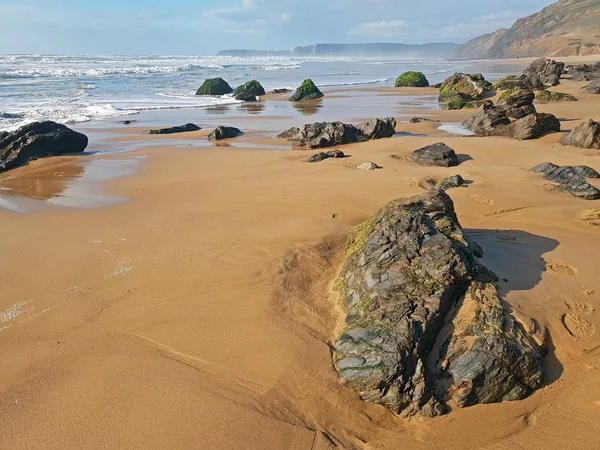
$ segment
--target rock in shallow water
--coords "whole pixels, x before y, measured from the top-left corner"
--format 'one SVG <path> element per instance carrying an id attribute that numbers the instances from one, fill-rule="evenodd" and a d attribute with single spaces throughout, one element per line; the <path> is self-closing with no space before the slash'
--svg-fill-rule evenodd
<path id="1" fill-rule="evenodd" d="M 256 101 L 259 96 L 265 95 L 265 90 L 259 82 L 255 80 L 251 80 L 243 85 L 239 86 L 235 89 L 235 99 L 248 102 Z"/>
<path id="2" fill-rule="evenodd" d="M 419 412 L 431 416 L 446 413 L 444 402 L 461 389 L 462 395 L 461 406 L 482 402 L 491 402 L 523 398 L 541 385 L 544 348 L 527 335 L 495 296 L 494 286 L 477 280 L 483 266 L 474 259 L 482 250 L 464 235 L 455 214 L 452 200 L 442 190 L 434 190 L 417 197 L 392 201 L 369 220 L 356 228 L 348 240 L 346 261 L 342 269 L 338 285 L 346 314 L 346 328 L 334 343 L 336 367 L 344 384 L 360 392 L 364 400 L 383 405 L 395 412 L 409 415 Z M 436 366 L 427 365 L 428 357 L 436 348 Z M 452 325 L 447 326 L 448 333 L 441 333 L 446 324 L 454 324 L 456 332 L 452 333 Z M 455 311 L 453 305 L 465 305 Z"/>
<path id="3" fill-rule="evenodd" d="M 0 173 L 36 159 L 64 154 L 83 152 L 89 143 L 86 135 L 74 131 L 64 125 L 49 121 L 35 122 L 24 126 L 15 131 L 0 133 Z"/>
<path id="4" fill-rule="evenodd" d="M 240 129 L 233 127 L 229 127 L 219 126 L 213 132 L 212 131 L 208 137 L 209 140 L 218 140 L 229 139 L 241 136 L 244 133 Z"/>
<path id="5" fill-rule="evenodd" d="M 290 100 L 295 102 L 299 101 L 312 100 L 318 99 L 324 97 L 324 95 L 318 88 L 311 79 L 306 79 L 301 85 L 292 96 Z"/>
<path id="6" fill-rule="evenodd" d="M 192 123 L 189 123 L 184 125 L 160 129 L 150 130 L 146 133 L 160 135 L 164 134 L 172 134 L 185 132 L 189 132 L 198 131 L 202 129 L 200 127 Z"/>

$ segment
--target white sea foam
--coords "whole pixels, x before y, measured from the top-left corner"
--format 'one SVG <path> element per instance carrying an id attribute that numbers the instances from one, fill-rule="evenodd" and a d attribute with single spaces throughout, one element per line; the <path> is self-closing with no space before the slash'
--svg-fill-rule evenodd
<path id="1" fill-rule="evenodd" d="M 443 124 L 437 128 L 450 134 L 469 136 L 472 136 L 476 134 L 461 125 L 457 124 L 447 123 L 448 124 Z"/>

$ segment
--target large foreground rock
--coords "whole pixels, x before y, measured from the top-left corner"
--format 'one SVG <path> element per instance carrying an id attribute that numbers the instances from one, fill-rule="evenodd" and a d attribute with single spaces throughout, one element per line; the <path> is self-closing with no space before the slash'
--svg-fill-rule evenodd
<path id="1" fill-rule="evenodd" d="M 414 162 L 421 165 L 432 166 L 452 167 L 458 165 L 458 159 L 454 150 L 442 142 L 440 142 L 416 150 L 411 154 L 410 159 Z"/>
<path id="2" fill-rule="evenodd" d="M 211 140 L 219 140 L 230 139 L 241 136 L 243 133 L 239 128 L 234 127 L 218 126 L 214 131 L 209 134 L 208 139 Z"/>
<path id="3" fill-rule="evenodd" d="M 529 67 L 524 70 L 523 75 L 529 82 L 533 90 L 539 90 L 558 85 L 565 66 L 564 63 L 544 58 L 540 58 L 533 62 Z"/>
<path id="4" fill-rule="evenodd" d="M 559 142 L 564 145 L 569 145 L 582 148 L 590 148 L 600 149 L 600 123 L 594 121 L 591 119 L 579 125 L 561 138 Z"/>
<path id="5" fill-rule="evenodd" d="M 556 189 L 562 191 L 567 192 L 576 197 L 588 200 L 600 199 L 600 191 L 585 180 L 585 178 L 592 178 L 596 179 L 600 178 L 600 174 L 593 169 L 587 166 L 558 166 L 547 161 L 531 169 L 535 173 L 542 174 L 545 179 L 557 184 Z"/>
<path id="6" fill-rule="evenodd" d="M 25 164 L 29 161 L 51 156 L 83 152 L 88 144 L 87 136 L 72 130 L 64 125 L 49 121 L 28 124 L 13 132 L 0 132 L 0 172 Z"/>
<path id="7" fill-rule="evenodd" d="M 356 125 L 346 124 L 339 122 L 324 122 L 305 125 L 304 127 L 300 128 L 295 127 L 287 130 L 280 134 L 277 138 L 286 139 L 301 147 L 310 148 L 323 148 L 374 139 L 384 138 L 393 136 L 395 132 L 396 121 L 392 118 L 376 119 Z"/>
<path id="8" fill-rule="evenodd" d="M 214 78 L 205 80 L 202 86 L 197 90 L 196 95 L 207 95 L 220 96 L 232 93 L 233 91 L 232 87 L 224 80 L 221 78 Z"/>
<path id="9" fill-rule="evenodd" d="M 307 79 L 299 86 L 294 94 L 290 99 L 292 101 L 297 102 L 295 101 L 313 100 L 318 99 L 324 97 L 324 95 L 318 88 L 311 79 Z"/>
<path id="10" fill-rule="evenodd" d="M 159 135 L 166 134 L 171 134 L 198 131 L 202 128 L 192 123 L 189 123 L 184 125 L 158 129 L 149 130 L 147 133 L 150 134 L 155 134 Z"/>
<path id="11" fill-rule="evenodd" d="M 384 405 L 393 411 L 408 416 L 419 411 L 430 416 L 442 414 L 447 410 L 444 402 L 460 391 L 459 406 L 523 398 L 539 387 L 542 379 L 544 349 L 511 316 L 495 294 L 494 286 L 480 280 L 489 278 L 490 272 L 477 262 L 476 257 L 482 256 L 481 248 L 464 235 L 454 211 L 452 200 L 442 190 L 434 190 L 417 197 L 392 201 L 365 223 L 357 227 L 348 239 L 347 258 L 340 275 L 338 285 L 346 314 L 346 328 L 334 343 L 335 365 L 344 384 L 358 391 L 364 400 Z M 434 367 L 426 362 L 436 348 L 433 360 L 438 362 Z M 459 306 L 456 313 L 452 313 L 454 304 Z"/>
<path id="12" fill-rule="evenodd" d="M 238 100 L 250 102 L 251 101 L 256 101 L 259 96 L 265 95 L 265 90 L 259 82 L 255 80 L 252 80 L 242 85 L 237 87 L 235 91 L 235 98 Z"/>

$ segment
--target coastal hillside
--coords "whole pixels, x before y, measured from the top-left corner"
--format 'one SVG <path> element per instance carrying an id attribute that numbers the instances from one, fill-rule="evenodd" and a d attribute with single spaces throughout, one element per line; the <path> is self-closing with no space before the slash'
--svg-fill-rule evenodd
<path id="1" fill-rule="evenodd" d="M 218 53 L 218 56 L 231 56 L 236 57 L 259 56 L 284 56 L 317 57 L 339 56 L 350 57 L 389 57 L 412 58 L 424 58 L 433 59 L 444 58 L 460 49 L 459 44 L 447 43 L 431 43 L 419 45 L 413 45 L 393 43 L 338 44 L 330 44 L 321 43 L 308 46 L 297 47 L 290 51 L 239 50 L 240 49 L 228 50 L 224 50 Z"/>
<path id="2" fill-rule="evenodd" d="M 600 54 L 600 0 L 561 0 L 528 17 L 517 20 L 510 29 L 501 29 L 495 32 L 478 37 L 466 43 L 456 55 L 460 58 L 496 58 L 550 56 L 581 56 L 595 54 Z"/>

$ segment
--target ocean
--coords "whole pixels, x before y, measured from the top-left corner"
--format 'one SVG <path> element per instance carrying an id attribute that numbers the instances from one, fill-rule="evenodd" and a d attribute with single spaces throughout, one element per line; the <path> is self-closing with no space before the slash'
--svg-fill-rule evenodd
<path id="1" fill-rule="evenodd" d="M 0 55 L 0 130 L 12 130 L 32 121 L 51 120 L 67 124 L 79 123 L 108 117 L 133 115 L 143 111 L 194 108 L 235 104 L 239 102 L 229 96 L 219 98 L 194 96 L 195 92 L 205 78 L 222 77 L 234 87 L 252 79 L 260 81 L 267 91 L 277 88 L 296 88 L 305 78 L 312 78 L 319 87 L 372 85 L 390 86 L 398 75 L 408 70 L 419 70 L 426 74 L 431 83 L 442 82 L 449 74 L 466 69 L 468 62 L 378 59 L 360 58 L 324 58 L 315 59 L 284 57 L 257 57 L 251 58 L 184 56 L 65 56 L 50 55 Z"/>

